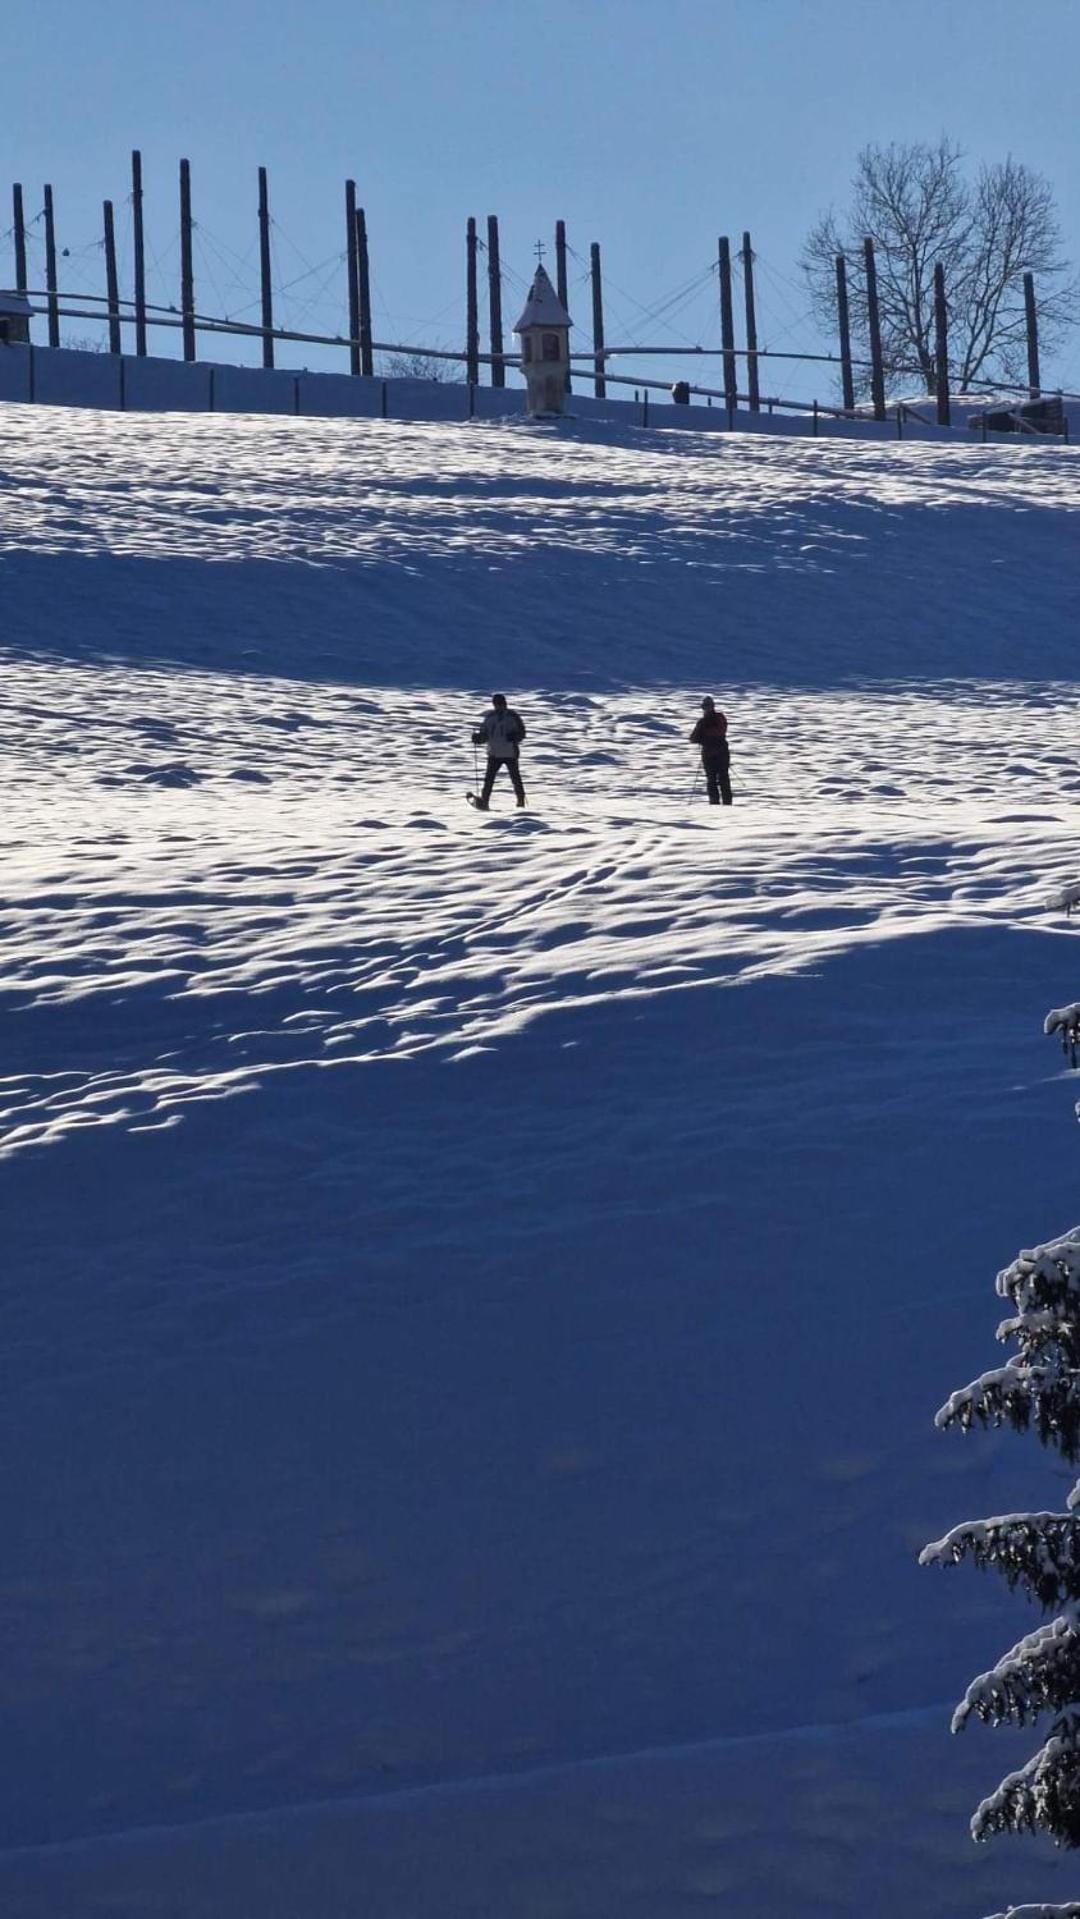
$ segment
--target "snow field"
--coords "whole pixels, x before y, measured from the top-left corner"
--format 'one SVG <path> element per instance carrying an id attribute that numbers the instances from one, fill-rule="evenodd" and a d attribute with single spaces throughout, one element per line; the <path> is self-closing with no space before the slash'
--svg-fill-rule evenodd
<path id="1" fill-rule="evenodd" d="M 23 1071 L 0 1080 L 0 1151 L 48 1140 L 79 1124 L 174 1124 L 190 1101 L 239 1093 L 288 1065 L 487 1050 L 542 1013 L 807 969 L 868 942 L 989 924 L 1046 925 L 1046 876 L 1072 870 L 1072 815 L 1080 769 L 1070 750 L 1078 709 L 1066 686 L 953 687 L 811 694 L 752 688 L 739 695 L 734 767 L 740 803 L 731 813 L 708 808 L 685 736 L 692 698 L 653 688 L 600 696 L 527 694 L 531 731 L 524 761 L 534 805 L 524 818 L 511 815 L 505 778 L 483 823 L 462 807 L 476 701 L 449 689 L 433 695 L 87 665 L 64 667 L 14 659 L 8 665 L 6 1000 L 13 1011 L 61 1009 L 68 1027 L 89 1012 L 61 1074 Z M 213 1007 L 238 995 L 263 1016 L 237 1032 Z M 444 739 L 444 757 L 461 765 L 432 775 L 415 739 Z"/>
<path id="2" fill-rule="evenodd" d="M 1077 1216 L 1069 1090 L 1041 1017 L 1077 994 L 1066 894 L 1076 879 L 1079 698 L 1070 574 L 1075 457 L 1066 450 L 863 446 L 325 422 L 113 418 L 9 410 L 2 459 L 4 963 L 0 1154 L 5 1192 L 5 1571 L 0 1593 L 11 1763 L 0 1884 L 11 1912 L 353 1913 L 448 1914 L 926 1914 L 955 1919 L 1075 1884 L 1038 1846 L 971 1849 L 965 1816 L 1024 1742 L 946 1734 L 967 1677 L 1037 1621 L 985 1581 L 920 1573 L 916 1549 L 972 1513 L 1051 1504 L 1052 1466 L 1020 1442 L 935 1435 L 935 1406 L 992 1351 L 994 1271 Z M 524 713 L 530 812 L 470 813 L 471 723 L 496 683 Z M 735 807 L 693 800 L 689 729 L 706 689 L 730 712 Z"/>

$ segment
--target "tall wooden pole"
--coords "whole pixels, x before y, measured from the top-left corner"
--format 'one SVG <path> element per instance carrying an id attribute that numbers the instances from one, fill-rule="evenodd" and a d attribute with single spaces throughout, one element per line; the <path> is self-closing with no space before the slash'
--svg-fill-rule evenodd
<path id="1" fill-rule="evenodd" d="M 934 269 L 935 345 L 937 418 L 938 425 L 947 426 L 951 423 L 948 360 L 947 317 L 944 270 L 943 263 L 937 262 Z"/>
<path id="2" fill-rule="evenodd" d="M 731 268 L 729 240 L 726 236 L 720 238 L 718 247 L 723 361 L 723 381 L 726 407 L 733 412 L 737 403 L 737 380 L 734 335 Z"/>
<path id="3" fill-rule="evenodd" d="M 846 266 L 844 254 L 838 254 L 835 259 L 838 319 L 842 376 L 843 406 L 848 413 L 854 410 L 855 401 Z"/>
<path id="4" fill-rule="evenodd" d="M 874 248 L 872 239 L 868 236 L 864 239 L 864 251 L 869 334 L 871 357 L 871 381 L 874 416 L 875 420 L 884 420 L 886 416 L 885 407 L 884 376 Z"/>
<path id="5" fill-rule="evenodd" d="M 261 293 L 262 359 L 264 369 L 274 368 L 273 311 L 271 272 L 270 224 L 267 169 L 261 165 L 258 169 L 258 209 Z"/>
<path id="6" fill-rule="evenodd" d="M 48 341 L 50 347 L 59 347 L 60 341 L 54 204 L 52 186 L 47 184 L 44 188 L 46 266 L 46 284 L 48 299 Z"/>
<path id="7" fill-rule="evenodd" d="M 501 357 L 504 349 L 503 338 L 499 233 L 497 216 L 489 214 L 487 222 L 490 342 L 490 350 L 492 355 L 491 374 L 491 386 L 499 388 L 505 387 L 505 365 Z"/>
<path id="8" fill-rule="evenodd" d="M 1033 272 L 1025 272 L 1023 276 L 1027 343 L 1029 395 L 1032 399 L 1038 398 L 1041 390 L 1037 312 L 1035 298 Z"/>
<path id="9" fill-rule="evenodd" d="M 475 218 L 470 216 L 467 222 L 467 302 L 466 325 L 466 364 L 467 380 L 470 385 L 477 385 L 479 378 L 479 336 L 477 270 L 477 231 Z"/>
<path id="10" fill-rule="evenodd" d="M 103 207 L 104 219 L 104 243 L 106 267 L 107 305 L 109 336 L 109 350 L 111 354 L 121 354 L 122 348 L 113 202 L 106 200 Z"/>
<path id="11" fill-rule="evenodd" d="M 568 312 L 567 244 L 565 222 L 561 219 L 556 222 L 555 236 L 556 288 L 559 299 L 564 308 Z M 565 391 L 571 391 L 571 373 L 568 361 L 565 379 Z"/>
<path id="12" fill-rule="evenodd" d="M 13 187 L 13 228 L 16 276 L 16 290 L 25 295 L 28 286 L 27 273 L 26 240 L 22 185 L 16 182 Z"/>
<path id="13" fill-rule="evenodd" d="M 602 291 L 601 256 L 599 244 L 594 242 L 590 248 L 590 262 L 594 358 L 594 397 L 606 398 L 606 382 L 604 376 L 604 325 Z"/>
<path id="14" fill-rule="evenodd" d="M 369 252 L 365 210 L 358 207 L 356 215 L 357 281 L 359 319 L 359 332 L 362 374 L 372 378 L 374 373 Z"/>
<path id="15" fill-rule="evenodd" d="M 359 375 L 361 371 L 361 360 L 359 340 L 359 297 L 356 220 L 356 183 L 350 179 L 345 184 L 346 205 L 348 302 L 350 353 L 350 374 Z"/>
<path id="16" fill-rule="evenodd" d="M 747 388 L 750 412 L 755 413 L 760 411 L 759 377 L 758 372 L 756 318 L 753 275 L 753 256 L 750 233 L 744 231 L 742 244 L 747 356 Z"/>
<path id="17" fill-rule="evenodd" d="M 190 166 L 187 159 L 180 159 L 180 198 L 181 220 L 180 236 L 181 256 L 181 309 L 184 361 L 193 362 L 196 357 L 196 339 L 194 314 L 193 237 L 191 202 Z"/>
<path id="18" fill-rule="evenodd" d="M 136 354 L 144 358 L 147 353 L 146 291 L 145 276 L 145 248 L 141 151 L 132 150 L 132 193 L 134 260 L 134 287 Z"/>

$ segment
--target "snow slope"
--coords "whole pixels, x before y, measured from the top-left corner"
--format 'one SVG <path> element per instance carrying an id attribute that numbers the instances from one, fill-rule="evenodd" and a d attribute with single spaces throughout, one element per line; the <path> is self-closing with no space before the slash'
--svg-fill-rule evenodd
<path id="1" fill-rule="evenodd" d="M 1069 924 L 1044 901 L 1077 876 L 1076 472 L 1069 448 L 881 445 L 511 425 L 124 417 L 6 408 L 0 442 L 4 886 L 0 1130 L 5 1229 L 3 1662 L 7 1761 L 0 1895 L 14 1914 L 590 1915 L 964 1914 L 1076 1891 L 1077 1875 L 1034 1845 L 975 1852 L 964 1830 L 971 1803 L 1026 1748 L 997 1733 L 948 1742 L 950 1702 L 1033 1619 L 985 1581 L 919 1573 L 915 1548 L 967 1515 L 1053 1499 L 1054 1464 L 1020 1442 L 935 1436 L 934 1407 L 989 1359 L 997 1266 L 1078 1218 L 1072 1098 L 1040 1020 L 1078 991 Z M 525 713 L 531 811 L 471 814 L 469 726 L 496 681 Z M 685 739 L 704 689 L 731 713 L 735 808 L 704 807 Z"/>

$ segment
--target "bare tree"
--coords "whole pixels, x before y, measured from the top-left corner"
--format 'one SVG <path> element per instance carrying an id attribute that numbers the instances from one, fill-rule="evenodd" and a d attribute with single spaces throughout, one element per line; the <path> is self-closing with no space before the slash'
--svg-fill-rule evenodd
<path id="1" fill-rule="evenodd" d="M 388 354 L 385 361 L 385 373 L 390 378 L 416 379 L 446 383 L 462 383 L 464 375 L 461 364 L 454 360 L 441 359 L 420 351 Z"/>
<path id="2" fill-rule="evenodd" d="M 1044 178 L 1013 159 L 980 167 L 973 180 L 964 176 L 962 150 L 943 137 L 935 146 L 919 143 L 865 148 L 858 157 L 850 207 L 842 219 L 831 210 L 816 223 L 803 248 L 802 263 L 816 316 L 831 332 L 836 324 L 836 256 L 845 256 L 852 324 L 866 330 L 866 292 L 863 241 L 868 235 L 874 241 L 883 349 L 890 391 L 902 390 L 916 374 L 930 392 L 934 388 L 934 266 L 944 266 L 949 322 L 950 378 L 960 392 L 979 380 L 1021 381 L 1025 363 L 1024 273 L 1036 275 L 1036 304 L 1043 347 L 1052 352 L 1076 313 L 1076 286 L 1068 283 L 1052 189 Z M 868 389 L 870 372 L 859 370 L 858 386 Z"/>

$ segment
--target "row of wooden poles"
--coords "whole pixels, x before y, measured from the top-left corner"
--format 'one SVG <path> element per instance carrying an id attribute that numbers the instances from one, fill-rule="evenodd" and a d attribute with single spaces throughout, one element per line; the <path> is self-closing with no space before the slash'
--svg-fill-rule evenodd
<path id="1" fill-rule="evenodd" d="M 267 168 L 257 169 L 261 305 L 261 326 L 207 320 L 196 311 L 191 171 L 188 159 L 179 162 L 180 246 L 180 318 L 150 317 L 146 294 L 142 156 L 136 149 L 131 157 L 134 298 L 128 301 L 119 295 L 114 202 L 103 202 L 103 240 L 107 289 L 104 302 L 111 353 L 122 353 L 121 326 L 125 307 L 133 310 L 137 356 L 147 354 L 147 326 L 180 326 L 184 360 L 195 361 L 197 332 L 234 331 L 261 336 L 263 365 L 273 369 L 275 339 L 303 339 L 331 345 L 348 344 L 351 374 L 372 376 L 375 350 L 418 352 L 430 357 L 464 361 L 467 382 L 479 384 L 481 363 L 489 365 L 491 385 L 504 387 L 507 368 L 517 357 L 505 351 L 502 306 L 502 280 L 498 216 L 488 215 L 486 238 L 490 352 L 481 352 L 479 281 L 480 237 L 476 218 L 468 218 L 466 230 L 466 333 L 464 353 L 384 345 L 373 338 L 368 237 L 365 210 L 357 205 L 355 181 L 344 183 L 349 330 L 346 344 L 337 336 L 302 335 L 274 327 L 270 235 L 271 225 Z M 593 361 L 594 395 L 605 398 L 608 379 L 631 384 L 605 371 L 608 355 L 627 350 L 606 348 L 600 244 L 594 241 L 589 248 L 593 352 L 573 357 Z M 730 408 L 738 403 L 731 256 L 727 237 L 718 242 L 725 397 Z M 57 273 L 56 227 L 53 188 L 44 186 L 45 288 L 49 346 L 59 346 L 62 309 Z M 742 249 L 745 301 L 749 399 L 750 410 L 759 411 L 758 360 L 751 239 L 745 232 Z M 29 293 L 24 187 L 17 182 L 12 189 L 16 292 Z M 555 226 L 556 293 L 569 310 L 567 225 L 560 219 Z"/>
<path id="2" fill-rule="evenodd" d="M 133 308 L 137 356 L 146 356 L 148 326 L 179 326 L 183 334 L 183 359 L 195 361 L 197 330 L 254 332 L 262 337 L 264 368 L 274 368 L 274 339 L 291 337 L 273 325 L 269 194 L 267 169 L 258 168 L 261 326 L 254 327 L 207 321 L 195 308 L 194 241 L 190 162 L 182 158 L 179 168 L 180 220 L 180 320 L 154 316 L 146 297 L 146 263 L 141 152 L 134 150 L 131 155 L 134 299 L 122 299 L 119 290 L 113 201 L 103 201 L 106 307 L 110 352 L 120 354 L 122 306 Z M 355 182 L 346 182 L 346 198 L 351 372 L 372 374 L 374 345 L 371 335 L 370 278 L 365 213 L 356 203 Z M 44 217 L 48 338 L 50 347 L 60 345 L 61 296 L 58 283 L 55 214 L 52 186 L 44 186 Z M 29 292 L 25 210 L 22 184 L 13 185 L 13 232 L 17 291 L 25 296 Z"/>
<path id="3" fill-rule="evenodd" d="M 758 370 L 760 360 L 776 358 L 835 363 L 832 355 L 771 353 L 758 348 L 754 306 L 753 257 L 749 232 L 743 234 L 742 258 L 746 321 L 746 347 L 735 347 L 730 252 L 728 239 L 719 239 L 719 272 L 723 373 L 723 391 L 700 387 L 687 390 L 723 398 L 730 415 L 744 396 L 752 413 L 760 409 Z M 866 236 L 863 244 L 869 354 L 865 359 L 853 355 L 846 256 L 835 255 L 836 298 L 842 397 L 841 408 L 822 408 L 816 400 L 805 411 L 851 414 L 856 410 L 855 369 L 869 370 L 872 416 L 880 422 L 886 419 L 885 381 L 887 373 L 921 374 L 923 369 L 885 364 L 883 348 L 874 240 Z M 934 267 L 934 394 L 938 425 L 951 425 L 951 409 L 948 352 L 948 313 L 944 269 L 940 261 Z M 1029 395 L 1035 399 L 1041 391 L 1037 313 L 1032 272 L 1023 274 Z M 660 349 L 636 349 L 637 353 L 657 351 L 669 358 L 701 354 L 702 348 L 667 347 Z M 747 395 L 738 395 L 736 365 L 740 356 L 747 361 Z M 788 407 L 800 404 L 785 400 Z"/>
<path id="4" fill-rule="evenodd" d="M 355 182 L 344 183 L 349 324 L 348 339 L 274 328 L 271 270 L 270 215 L 267 169 L 258 167 L 261 324 L 257 326 L 199 315 L 195 306 L 194 243 L 190 163 L 179 162 L 180 238 L 180 310 L 149 307 L 146 297 L 142 159 L 138 150 L 131 155 L 134 298 L 122 298 L 119 289 L 113 201 L 103 202 L 106 285 L 105 307 L 111 353 L 122 353 L 121 324 L 125 307 L 133 311 L 136 355 L 146 356 L 148 325 L 180 328 L 185 361 L 195 361 L 197 332 L 251 334 L 261 338 L 263 367 L 274 368 L 276 339 L 349 347 L 351 374 L 372 376 L 375 351 L 405 352 L 464 362 L 468 383 L 479 384 L 481 362 L 489 366 L 492 386 L 504 387 L 507 365 L 517 361 L 504 347 L 498 216 L 487 217 L 487 264 L 490 352 L 481 352 L 477 221 L 470 217 L 466 228 L 466 336 L 464 353 L 378 342 L 373 337 L 366 214 L 357 204 Z M 722 399 L 731 413 L 742 399 L 753 413 L 760 411 L 759 363 L 764 359 L 834 361 L 833 356 L 770 352 L 758 347 L 751 235 L 744 231 L 741 250 L 746 346 L 736 348 L 731 248 L 728 237 L 719 238 L 718 256 L 723 384 L 719 389 L 684 384 L 687 391 Z M 863 252 L 870 356 L 853 357 L 845 256 L 835 256 L 836 288 L 843 407 L 837 411 L 855 411 L 855 368 L 868 368 L 874 419 L 886 418 L 884 363 L 874 244 L 866 237 Z M 600 245 L 589 247 L 593 347 L 572 359 L 592 363 L 594 394 L 603 399 L 609 382 L 648 388 L 667 384 L 611 374 L 607 361 L 620 354 L 701 355 L 704 348 L 606 347 Z M 59 346 L 61 314 L 85 317 L 85 308 L 62 308 L 59 288 L 53 190 L 44 186 L 45 290 L 49 346 Z M 938 424 L 950 424 L 947 299 L 943 266 L 934 267 L 935 394 Z M 22 185 L 13 185 L 13 230 L 17 292 L 28 295 L 27 236 Z M 1029 386 L 1033 398 L 1040 390 L 1038 333 L 1033 275 L 1024 274 Z M 569 306 L 566 225 L 559 219 L 555 231 L 556 291 L 565 308 Z M 737 361 L 746 359 L 746 394 L 738 393 Z M 83 303 L 97 296 L 73 295 Z"/>

